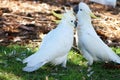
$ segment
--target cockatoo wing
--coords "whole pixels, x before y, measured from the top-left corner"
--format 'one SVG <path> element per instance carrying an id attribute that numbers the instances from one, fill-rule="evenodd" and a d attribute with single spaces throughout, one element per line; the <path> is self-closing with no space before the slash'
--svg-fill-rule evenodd
<path id="1" fill-rule="evenodd" d="M 34 54 L 24 60 L 23 62 L 30 62 L 26 65 L 31 66 L 33 66 L 43 61 L 49 61 L 53 58 L 58 56 L 62 56 L 65 54 L 61 54 L 65 52 L 63 51 L 67 51 L 63 48 L 65 48 L 64 45 L 66 44 L 63 44 L 62 40 L 63 42 L 65 37 L 61 37 L 64 35 L 61 35 L 61 32 L 54 30 L 52 31 L 50 33 L 49 32 L 47 36 L 45 36 L 45 39 L 44 37 L 42 44 L 41 42 L 41 46 L 39 50 Z"/>
<path id="2" fill-rule="evenodd" d="M 87 32 L 89 33 L 87 33 L 82 36 L 81 36 L 80 40 L 81 39 L 80 41 L 83 43 L 81 43 L 81 47 L 82 47 L 92 56 L 94 60 L 98 60 L 109 61 L 113 61 L 119 63 L 120 63 L 120 57 L 115 54 L 101 39 L 96 35 L 97 36 L 90 34 L 92 33 Z"/>

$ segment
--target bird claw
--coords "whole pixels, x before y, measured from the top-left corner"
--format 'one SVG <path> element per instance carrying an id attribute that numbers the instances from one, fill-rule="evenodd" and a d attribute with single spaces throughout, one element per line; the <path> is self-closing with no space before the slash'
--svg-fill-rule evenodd
<path id="1" fill-rule="evenodd" d="M 93 70 L 92 72 L 92 67 L 89 66 L 87 70 L 88 74 L 87 75 L 89 78 L 94 72 Z"/>
<path id="2" fill-rule="evenodd" d="M 94 73 L 94 72 L 95 71 L 92 71 L 86 75 L 89 77 Z"/>
<path id="3" fill-rule="evenodd" d="M 92 71 L 92 67 L 88 67 L 87 72 L 88 72 Z"/>

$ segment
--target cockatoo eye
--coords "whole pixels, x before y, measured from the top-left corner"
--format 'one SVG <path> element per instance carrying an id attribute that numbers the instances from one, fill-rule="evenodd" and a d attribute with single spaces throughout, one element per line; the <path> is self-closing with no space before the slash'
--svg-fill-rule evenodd
<path id="1" fill-rule="evenodd" d="M 73 20 L 70 21 L 73 22 Z"/>
<path id="2" fill-rule="evenodd" d="M 82 9 L 79 10 L 82 11 Z"/>

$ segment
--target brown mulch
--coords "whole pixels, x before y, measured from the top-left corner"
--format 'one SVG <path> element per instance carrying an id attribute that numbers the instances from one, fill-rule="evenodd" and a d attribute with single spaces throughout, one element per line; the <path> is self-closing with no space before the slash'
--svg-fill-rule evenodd
<path id="1" fill-rule="evenodd" d="M 18 44 L 23 45 L 31 43 L 36 43 L 34 44 L 41 42 L 42 38 L 43 38 L 44 34 L 48 33 L 51 29 L 55 28 L 57 24 L 54 22 L 52 21 L 56 19 L 52 14 L 51 11 L 54 10 L 58 10 L 59 12 L 63 12 L 63 6 L 72 7 L 79 3 L 79 0 L 41 0 L 37 2 L 25 0 L 18 1 L 16 0 L 0 0 L 0 45 Z M 95 15 L 99 17 L 98 19 L 93 19 L 92 23 L 93 23 L 95 29 L 100 37 L 110 46 L 120 46 L 120 1 L 118 1 L 115 9 L 113 8 L 107 8 L 104 6 L 99 4 L 93 3 L 88 3 Z"/>

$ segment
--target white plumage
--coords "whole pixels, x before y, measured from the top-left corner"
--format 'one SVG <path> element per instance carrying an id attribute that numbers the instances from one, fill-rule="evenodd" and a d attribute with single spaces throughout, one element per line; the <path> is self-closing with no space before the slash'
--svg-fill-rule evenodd
<path id="1" fill-rule="evenodd" d="M 87 4 L 86 4 L 82 2 L 81 3 L 80 2 L 77 10 L 79 11 L 77 13 L 78 23 L 77 27 L 78 39 L 79 42 L 78 43 L 79 48 L 81 51 L 83 55 L 88 61 L 88 65 L 92 65 L 93 63 L 93 61 L 102 61 L 107 62 L 112 61 L 120 64 L 120 57 L 109 48 L 100 38 L 95 31 L 91 23 L 91 19 L 90 14 L 92 14 L 91 10 L 90 9 Z"/>
<path id="2" fill-rule="evenodd" d="M 37 70 L 45 64 L 49 62 L 55 65 L 62 64 L 63 67 L 66 67 L 67 56 L 69 51 L 71 48 L 73 44 L 73 39 L 74 31 L 73 33 L 75 25 L 74 23 L 76 19 L 74 15 L 73 14 L 73 10 L 66 10 L 66 13 L 63 14 L 63 17 L 61 21 L 57 27 L 57 28 L 49 32 L 44 38 L 38 51 L 27 58 L 23 60 L 23 63 L 27 63 L 27 66 L 23 68 L 23 71 L 31 72 Z"/>
<path id="3" fill-rule="evenodd" d="M 115 9 L 116 4 L 116 0 L 90 0 L 90 1 L 98 3 L 105 5 L 113 6 Z"/>

